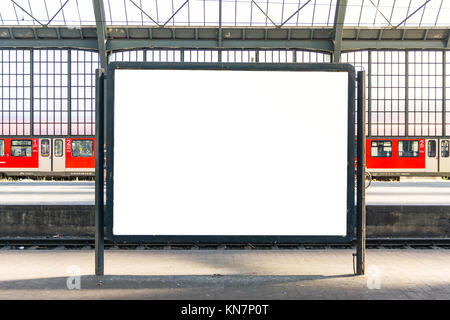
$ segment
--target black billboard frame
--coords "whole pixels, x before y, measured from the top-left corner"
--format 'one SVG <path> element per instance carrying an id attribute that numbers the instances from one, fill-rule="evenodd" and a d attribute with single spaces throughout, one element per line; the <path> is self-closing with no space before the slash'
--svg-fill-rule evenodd
<path id="1" fill-rule="evenodd" d="M 105 110 L 106 118 L 106 157 L 107 161 L 106 172 L 106 237 L 114 242 L 120 243 L 127 242 L 157 244 L 283 244 L 328 243 L 351 243 L 355 236 L 355 122 L 355 91 L 356 73 L 354 67 L 349 64 L 332 64 L 328 63 L 300 64 L 288 63 L 284 64 L 264 63 L 165 63 L 140 62 L 113 62 L 108 65 L 105 88 L 107 93 Z M 284 71 L 288 72 L 307 71 L 348 72 L 348 86 L 347 163 L 347 231 L 345 236 L 316 236 L 286 235 L 282 236 L 272 235 L 113 235 L 114 153 L 114 83 L 115 73 L 117 69 L 174 70 L 221 70 L 244 71 Z"/>

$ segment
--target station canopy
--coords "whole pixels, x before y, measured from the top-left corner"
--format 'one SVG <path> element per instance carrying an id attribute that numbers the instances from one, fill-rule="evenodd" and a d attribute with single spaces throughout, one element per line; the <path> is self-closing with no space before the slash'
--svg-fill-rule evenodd
<path id="1" fill-rule="evenodd" d="M 212 27 L 221 25 L 231 27 L 334 27 L 336 8 L 340 0 L 174 0 L 103 0 L 105 25 L 129 26 Z M 344 27 L 381 28 L 421 28 L 446 27 L 450 26 L 450 0 L 348 0 L 346 7 Z M 80 26 L 92 26 L 96 24 L 93 0 L 3 0 L 0 12 L 0 24 L 7 26 Z"/>

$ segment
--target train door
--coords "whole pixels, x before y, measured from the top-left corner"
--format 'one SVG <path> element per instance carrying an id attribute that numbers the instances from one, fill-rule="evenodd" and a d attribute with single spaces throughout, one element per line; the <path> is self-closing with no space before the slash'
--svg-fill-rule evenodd
<path id="1" fill-rule="evenodd" d="M 438 142 L 436 139 L 427 139 L 426 152 L 426 171 L 429 172 L 438 172 Z"/>
<path id="2" fill-rule="evenodd" d="M 60 138 L 53 140 L 53 171 L 56 172 L 64 172 L 65 170 L 65 159 L 64 144 L 64 140 Z"/>
<path id="3" fill-rule="evenodd" d="M 449 148 L 450 140 L 448 139 L 441 139 L 440 142 L 439 164 L 439 172 L 450 172 L 450 163 Z"/>
<path id="4" fill-rule="evenodd" d="M 0 139 L 0 173 L 1 171 L 5 171 L 3 168 L 7 166 L 7 157 L 9 161 L 9 154 L 7 153 L 5 139 Z"/>
<path id="5" fill-rule="evenodd" d="M 44 139 L 40 139 L 39 160 L 39 171 L 44 172 L 50 172 L 51 170 L 51 140 L 46 138 Z"/>

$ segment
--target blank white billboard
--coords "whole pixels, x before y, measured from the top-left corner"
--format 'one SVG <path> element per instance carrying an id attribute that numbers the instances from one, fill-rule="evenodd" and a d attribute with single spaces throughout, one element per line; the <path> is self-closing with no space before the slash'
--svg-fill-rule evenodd
<path id="1" fill-rule="evenodd" d="M 242 235 L 345 236 L 347 231 L 348 72 L 295 71 L 153 70 L 116 69 L 114 87 L 114 190 L 113 235 Z"/>

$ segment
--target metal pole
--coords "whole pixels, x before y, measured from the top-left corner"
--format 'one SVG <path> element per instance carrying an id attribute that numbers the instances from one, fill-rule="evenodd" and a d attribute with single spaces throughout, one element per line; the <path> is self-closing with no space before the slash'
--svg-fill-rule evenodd
<path id="1" fill-rule="evenodd" d="M 97 69 L 96 72 L 96 150 L 95 163 L 96 167 L 95 180 L 95 273 L 98 277 L 104 275 L 104 170 L 103 166 L 104 156 L 104 69 Z"/>
<path id="2" fill-rule="evenodd" d="M 34 120 L 35 122 L 34 115 L 34 65 L 34 50 L 30 48 L 30 135 L 34 137 Z M 69 117 L 70 119 L 70 114 Z"/>
<path id="3" fill-rule="evenodd" d="M 409 51 L 405 49 L 405 111 L 404 109 L 405 117 L 405 136 L 408 137 L 409 135 Z M 414 97 L 415 96 L 411 97 L 414 98 Z"/>
<path id="4" fill-rule="evenodd" d="M 217 41 L 218 39 L 218 62 L 222 62 L 222 0 L 219 0 L 219 21 L 218 36 Z"/>
<path id="5" fill-rule="evenodd" d="M 365 272 L 365 239 L 366 217 L 365 194 L 365 99 L 364 94 L 365 90 L 365 72 L 360 70 L 357 74 L 357 86 L 358 84 L 357 93 L 357 204 L 356 227 L 356 236 L 357 240 L 356 247 L 356 256 L 357 262 L 356 275 L 363 275 Z"/>
<path id="6" fill-rule="evenodd" d="M 71 106 L 72 101 L 72 97 L 71 92 L 72 92 L 71 79 L 72 71 L 71 64 L 72 58 L 71 53 L 71 49 L 67 49 L 68 57 L 68 62 L 67 60 L 68 70 L 67 81 L 68 86 L 67 90 L 68 90 L 67 100 L 68 110 L 67 109 L 68 115 L 68 131 L 69 137 L 72 137 L 72 122 L 71 118 L 72 112 L 72 104 Z"/>
<path id="7" fill-rule="evenodd" d="M 367 124 L 368 122 L 367 136 L 371 137 L 371 126 L 372 122 L 371 120 L 372 100 L 371 98 L 372 96 L 372 52 L 370 49 L 368 52 L 368 102 L 367 107 L 368 115 Z"/>
<path id="8" fill-rule="evenodd" d="M 442 136 L 445 137 L 447 136 L 446 125 L 447 121 L 446 116 L 446 112 L 447 110 L 446 105 L 447 95 L 446 97 L 447 80 L 446 73 L 447 75 L 446 64 L 447 64 L 446 57 L 446 51 L 442 51 L 443 57 L 443 68 L 442 72 L 443 76 L 442 84 L 443 82 L 442 99 Z"/>

